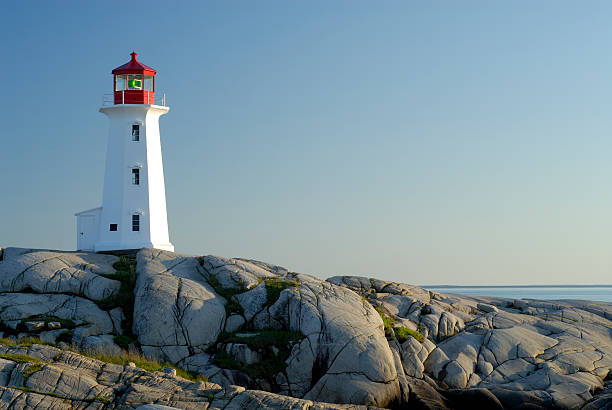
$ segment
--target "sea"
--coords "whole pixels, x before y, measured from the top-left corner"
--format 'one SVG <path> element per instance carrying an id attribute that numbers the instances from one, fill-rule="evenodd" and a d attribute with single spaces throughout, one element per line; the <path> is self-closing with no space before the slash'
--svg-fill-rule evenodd
<path id="1" fill-rule="evenodd" d="M 612 302 L 612 285 L 580 285 L 546 286 L 540 286 L 422 286 L 423 288 L 441 293 L 447 293 L 462 294 L 476 296 L 491 296 L 518 299 L 524 298 L 529 299 L 554 300 L 573 299 L 595 301 Z"/>

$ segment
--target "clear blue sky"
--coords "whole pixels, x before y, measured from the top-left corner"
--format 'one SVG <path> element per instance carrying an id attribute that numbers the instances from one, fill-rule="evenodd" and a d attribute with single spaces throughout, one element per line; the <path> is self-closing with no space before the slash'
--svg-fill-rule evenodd
<path id="1" fill-rule="evenodd" d="M 323 277 L 339 274 L 363 274 L 415 284 L 583 284 L 612 282 L 612 3 L 604 1 L 423 2 L 397 1 L 322 1 L 69 2 L 17 1 L 0 4 L 2 98 L 0 102 L 0 246 L 75 249 L 75 212 L 100 205 L 108 123 L 98 111 L 104 93 L 112 92 L 111 69 L 128 61 L 130 52 L 136 49 L 142 62 L 158 70 L 158 90 L 166 93 L 171 110 L 161 121 L 170 236 L 178 252 L 257 258 Z"/>

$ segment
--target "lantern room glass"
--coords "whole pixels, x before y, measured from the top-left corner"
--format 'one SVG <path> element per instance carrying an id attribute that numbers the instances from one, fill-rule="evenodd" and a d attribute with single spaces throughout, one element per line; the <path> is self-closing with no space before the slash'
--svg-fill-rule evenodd
<path id="1" fill-rule="evenodd" d="M 153 76 L 144 75 L 144 90 L 147 91 L 154 91 L 154 87 Z"/>
<path id="2" fill-rule="evenodd" d="M 115 91 L 122 91 L 127 89 L 126 86 L 126 75 L 116 75 L 115 78 Z"/>

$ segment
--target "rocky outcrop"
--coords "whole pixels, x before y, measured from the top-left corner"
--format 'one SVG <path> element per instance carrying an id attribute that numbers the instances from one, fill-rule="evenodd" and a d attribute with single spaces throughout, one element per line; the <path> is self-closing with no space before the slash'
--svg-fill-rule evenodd
<path id="1" fill-rule="evenodd" d="M 176 376 L 175 372 L 149 372 L 132 365 L 120 365 L 102 362 L 73 352 L 43 345 L 0 346 L 0 409 L 46 409 L 53 408 L 92 409 L 212 409 L 276 408 L 329 409 L 360 409 L 365 407 L 327 404 L 292 398 L 259 391 L 250 391 L 238 386 L 222 386 L 204 381 L 194 382 Z"/>
<path id="2" fill-rule="evenodd" d="M 206 376 L 212 383 L 179 382 L 172 372 L 131 375 L 137 370 L 89 361 L 93 360 L 47 346 L 21 348 L 1 346 L 7 356 L 0 356 L 0 403 L 29 407 L 61 406 L 86 407 L 110 406 L 130 408 L 152 403 L 183 408 L 329 408 L 409 406 L 419 408 L 604 408 L 612 402 L 609 380 L 612 367 L 612 305 L 599 302 L 514 300 L 441 294 L 415 286 L 362 277 L 338 276 L 325 281 L 264 262 L 209 256 L 197 257 L 150 249 L 141 250 L 135 258 L 73 252 L 60 252 L 7 248 L 0 264 L 0 330 L 13 341 L 30 335 L 54 343 L 71 343 L 83 349 L 121 355 L 123 347 Z M 45 364 L 30 373 L 31 365 L 11 359 L 11 354 L 35 355 Z"/>
<path id="3" fill-rule="evenodd" d="M 305 275 L 289 273 L 286 269 L 264 263 L 215 257 L 192 258 L 161 251 L 142 250 L 138 255 L 134 331 L 146 354 L 150 353 L 207 375 L 213 380 L 226 384 L 243 381 L 252 386 L 267 388 L 279 393 L 317 401 L 385 406 L 399 397 L 400 389 L 391 351 L 384 335 L 382 319 L 371 305 L 363 302 L 360 296 L 345 288 Z M 223 329 L 236 326 L 226 324 L 227 317 L 241 317 L 242 327 L 253 331 L 256 338 L 258 330 L 272 330 L 301 333 L 303 340 L 291 346 L 283 373 L 256 376 L 221 370 L 215 361 L 215 355 L 205 353 Z M 248 350 L 248 346 L 231 342 L 218 347 L 244 367 L 255 357 L 270 361 L 276 361 L 283 346 L 277 347 L 279 353 L 269 353 Z M 230 301 L 241 308 L 227 316 L 224 306 Z M 278 290 L 277 299 L 273 301 L 268 298 L 269 289 Z M 209 283 L 215 284 L 217 292 L 232 296 L 224 300 Z M 186 294 L 179 286 L 189 284 L 190 294 Z"/>
<path id="4" fill-rule="evenodd" d="M 597 392 L 601 391 L 612 367 L 612 304 L 585 301 L 549 302 L 525 300 L 515 301 L 499 298 L 483 298 L 440 294 L 406 285 L 356 277 L 333 277 L 330 281 L 354 290 L 364 296 L 371 303 L 384 309 L 401 326 L 418 327 L 429 340 L 419 343 L 412 339 L 401 344 L 402 362 L 406 375 L 425 379 L 429 376 L 437 380 L 440 387 L 450 389 L 443 395 L 448 399 L 452 390 L 452 401 L 476 389 L 485 389 L 494 395 L 504 408 L 532 405 L 547 408 L 577 408 L 592 400 Z"/>
<path id="5" fill-rule="evenodd" d="M 103 274 L 114 274 L 115 270 L 112 265 L 119 260 L 116 256 L 81 252 L 65 253 L 8 248 L 5 251 L 4 259 L 0 264 L 0 292 L 30 292 L 50 294 L 67 294 L 84 297 L 93 300 L 101 300 L 117 293 L 120 287 L 120 282 L 106 278 Z"/>

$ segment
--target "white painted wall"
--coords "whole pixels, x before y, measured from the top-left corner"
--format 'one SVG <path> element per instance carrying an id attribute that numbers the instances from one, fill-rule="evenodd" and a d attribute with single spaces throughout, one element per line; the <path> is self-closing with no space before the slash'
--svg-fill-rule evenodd
<path id="1" fill-rule="evenodd" d="M 126 249 L 135 249 L 149 247 L 174 251 L 174 247 L 169 240 L 166 207 L 165 189 L 159 128 L 159 117 L 167 113 L 169 108 L 155 105 L 121 104 L 101 108 L 100 112 L 108 116 L 110 122 L 102 205 L 98 219 L 97 229 L 98 233 L 94 247 L 94 251 Z M 132 216 L 135 212 L 140 214 L 140 231 L 132 232 Z M 132 185 L 132 167 L 140 168 L 140 185 Z M 140 141 L 132 141 L 132 124 L 140 124 Z M 110 231 L 110 224 L 118 224 L 117 232 Z"/>
<path id="2" fill-rule="evenodd" d="M 102 207 L 97 208 L 85 211 L 75 214 L 77 218 L 77 250 L 93 251 L 98 237 L 99 218 Z"/>

